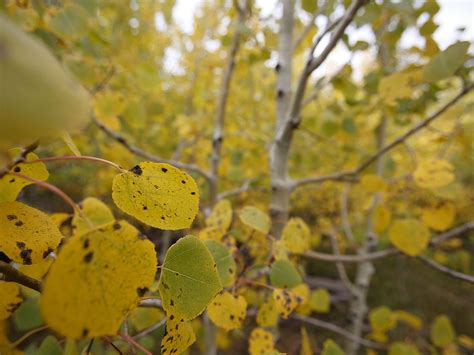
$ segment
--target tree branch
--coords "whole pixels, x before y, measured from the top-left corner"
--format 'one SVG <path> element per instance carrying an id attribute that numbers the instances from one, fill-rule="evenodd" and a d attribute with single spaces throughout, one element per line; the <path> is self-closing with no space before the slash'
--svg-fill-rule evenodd
<path id="1" fill-rule="evenodd" d="M 116 132 L 111 129 L 101 122 L 95 117 L 93 117 L 92 120 L 97 127 L 102 130 L 105 134 L 119 143 L 125 147 L 129 151 L 135 155 L 146 159 L 153 162 L 166 163 L 174 166 L 180 169 L 186 170 L 197 174 L 205 178 L 209 184 L 212 180 L 211 175 L 207 172 L 200 168 L 194 165 L 190 164 L 183 163 L 175 160 L 162 158 L 147 152 L 128 142 L 123 136 Z"/>
<path id="2" fill-rule="evenodd" d="M 34 151 L 38 146 L 39 145 L 39 141 L 38 140 L 23 148 L 18 156 L 11 161 L 11 163 L 7 166 L 0 169 L 0 179 L 4 176 L 14 167 L 18 164 L 23 162 L 27 159 L 26 158 L 29 153 Z"/>
<path id="3" fill-rule="evenodd" d="M 474 88 L 474 84 L 472 83 L 468 85 L 459 93 L 447 103 L 435 112 L 430 115 L 425 119 L 388 144 L 383 147 L 366 160 L 363 163 L 353 170 L 325 175 L 299 179 L 291 181 L 291 188 L 293 189 L 308 184 L 318 183 L 330 180 L 339 181 L 358 181 L 357 175 L 359 174 L 367 168 L 379 158 L 398 145 L 402 143 L 411 136 L 428 125 L 456 103 L 470 91 Z"/>
<path id="4" fill-rule="evenodd" d="M 22 285 L 37 291 L 40 292 L 42 291 L 42 285 L 41 281 L 32 278 L 23 273 L 15 268 L 11 265 L 5 262 L 0 261 L 0 272 L 4 275 L 2 280 L 6 281 L 15 282 Z"/>
<path id="5" fill-rule="evenodd" d="M 451 269 L 445 266 L 440 264 L 429 258 L 423 255 L 418 255 L 418 259 L 422 261 L 429 266 L 450 276 L 454 278 L 468 282 L 474 284 L 474 276 L 462 273 Z"/>
<path id="6" fill-rule="evenodd" d="M 325 329 L 340 335 L 350 340 L 358 343 L 366 347 L 381 350 L 386 349 L 385 345 L 370 341 L 359 337 L 354 335 L 348 331 L 334 324 L 320 320 L 315 318 L 297 314 L 292 314 L 291 318 L 305 323 L 319 328 Z"/>

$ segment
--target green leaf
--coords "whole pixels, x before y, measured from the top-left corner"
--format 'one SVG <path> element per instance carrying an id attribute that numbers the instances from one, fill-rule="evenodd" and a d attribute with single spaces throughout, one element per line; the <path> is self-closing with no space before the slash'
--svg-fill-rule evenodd
<path id="1" fill-rule="evenodd" d="M 410 344 L 408 344 L 400 342 L 393 342 L 390 347 L 388 355 L 420 355 L 420 353 L 416 347 Z"/>
<path id="2" fill-rule="evenodd" d="M 204 243 L 211 253 L 215 262 L 217 265 L 217 269 L 219 273 L 220 280 L 223 287 L 228 287 L 232 285 L 235 281 L 236 269 L 236 264 L 234 259 L 230 253 L 227 247 L 222 243 L 218 241 L 212 240 L 205 240 Z"/>
<path id="3" fill-rule="evenodd" d="M 38 355 L 62 355 L 63 353 L 62 349 L 57 339 L 54 336 L 48 335 L 42 342 L 38 350 Z"/>
<path id="4" fill-rule="evenodd" d="M 279 260 L 274 262 L 271 266 L 270 274 L 270 278 L 272 286 L 279 288 L 292 288 L 302 283 L 302 279 L 295 267 L 290 261 L 286 260 Z"/>
<path id="5" fill-rule="evenodd" d="M 40 310 L 37 298 L 32 300 L 28 300 L 22 303 L 18 309 L 14 312 L 12 317 L 17 330 L 25 332 L 43 325 L 43 321 Z"/>
<path id="6" fill-rule="evenodd" d="M 317 9 L 317 0 L 302 0 L 301 4 L 303 9 L 304 10 L 309 13 L 313 14 Z"/>
<path id="7" fill-rule="evenodd" d="M 324 343 L 323 345 L 323 349 L 321 355 L 344 355 L 344 353 L 340 347 L 332 340 L 331 339 L 327 339 Z"/>
<path id="8" fill-rule="evenodd" d="M 434 344 L 441 347 L 448 345 L 454 342 L 456 336 L 455 331 L 453 327 L 449 318 L 445 315 L 438 315 L 435 319 L 432 325 L 431 330 L 431 339 Z"/>
<path id="9" fill-rule="evenodd" d="M 71 4 L 66 6 L 63 10 L 56 14 L 51 20 L 49 24 L 50 29 L 57 35 L 66 39 L 76 39 L 83 35 L 87 30 L 88 24 L 88 20 L 89 16 L 83 7 Z"/>
<path id="10" fill-rule="evenodd" d="M 239 217 L 242 223 L 265 234 L 269 232 L 270 226 L 270 217 L 266 213 L 255 207 L 251 206 L 245 206 L 239 213 Z"/>
<path id="11" fill-rule="evenodd" d="M 148 162 L 143 162 L 128 171 L 117 175 L 113 178 L 112 197 L 115 203 L 120 209 L 144 223 L 156 228 L 175 230 L 187 228 L 191 225 L 198 211 L 199 201 L 198 189 L 193 178 L 183 171 L 168 164 Z"/>
<path id="12" fill-rule="evenodd" d="M 453 75 L 464 62 L 470 45 L 469 41 L 464 41 L 453 44 L 445 50 L 439 53 L 431 59 L 431 60 L 426 66 L 423 73 L 424 80 L 431 83 L 447 78 Z"/>
<path id="13" fill-rule="evenodd" d="M 194 318 L 201 314 L 217 293 L 222 290 L 222 286 L 216 264 L 211 253 L 203 242 L 194 236 L 190 235 L 180 239 L 168 250 L 161 270 L 161 274 L 159 284 L 159 289 L 162 299 L 163 307 L 168 315 L 172 315 L 181 319 L 189 320 Z"/>
<path id="14" fill-rule="evenodd" d="M 311 296 L 309 302 L 311 309 L 317 312 L 321 313 L 325 313 L 329 312 L 330 308 L 330 296 L 329 292 L 325 289 L 323 288 L 319 288 L 311 293 Z"/>

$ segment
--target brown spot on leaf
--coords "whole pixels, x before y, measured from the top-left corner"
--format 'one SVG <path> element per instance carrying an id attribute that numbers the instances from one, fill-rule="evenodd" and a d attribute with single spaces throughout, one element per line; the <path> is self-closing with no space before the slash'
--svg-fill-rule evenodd
<path id="1" fill-rule="evenodd" d="M 148 288 L 146 287 L 142 287 L 144 288 L 137 288 L 136 291 L 139 297 L 143 297 L 148 290 Z"/>
<path id="2" fill-rule="evenodd" d="M 93 252 L 90 252 L 86 254 L 83 259 L 84 261 L 84 262 L 88 263 L 92 260 L 93 256 Z"/>
<path id="3" fill-rule="evenodd" d="M 130 171 L 140 176 L 142 174 L 142 170 L 140 166 L 139 165 L 135 165 L 137 166 L 133 167 Z"/>

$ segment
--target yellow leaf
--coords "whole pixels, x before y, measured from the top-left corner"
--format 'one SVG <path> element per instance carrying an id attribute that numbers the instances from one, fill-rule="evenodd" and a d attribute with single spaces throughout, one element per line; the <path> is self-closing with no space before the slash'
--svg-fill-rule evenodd
<path id="1" fill-rule="evenodd" d="M 400 219 L 393 222 L 389 230 L 389 239 L 394 246 L 406 254 L 412 256 L 418 255 L 424 251 L 428 245 L 430 238 L 430 232 L 421 222 L 415 219 Z"/>
<path id="2" fill-rule="evenodd" d="M 288 319 L 291 312 L 300 304 L 302 300 L 300 296 L 298 296 L 291 291 L 283 289 L 274 289 L 273 293 L 273 297 L 276 309 L 281 315 L 284 319 Z"/>
<path id="3" fill-rule="evenodd" d="M 282 235 L 282 240 L 286 249 L 294 253 L 301 253 L 308 250 L 310 247 L 310 231 L 308 227 L 304 221 L 300 218 L 291 218 L 286 224 L 283 230 Z"/>
<path id="4" fill-rule="evenodd" d="M 454 168 L 451 163 L 445 160 L 434 159 L 430 159 L 421 162 L 418 166 L 414 173 L 414 180 L 417 185 L 423 188 L 432 189 L 441 187 L 447 185 L 453 181 L 455 177 L 453 172 Z"/>
<path id="5" fill-rule="evenodd" d="M 327 339 L 323 344 L 323 351 L 322 349 L 321 355 L 344 355 L 344 353 L 340 347 L 331 339 Z"/>
<path id="6" fill-rule="evenodd" d="M 198 237 L 203 241 L 211 240 L 220 241 L 222 240 L 225 234 L 226 233 L 219 228 L 213 227 L 206 227 L 199 231 Z"/>
<path id="7" fill-rule="evenodd" d="M 371 326 L 374 332 L 379 332 L 384 333 L 392 329 L 396 326 L 396 317 L 388 307 L 382 306 L 370 311 L 368 318 Z"/>
<path id="8" fill-rule="evenodd" d="M 173 317 L 171 314 L 167 321 L 165 334 L 162 339 L 161 344 L 160 350 L 162 355 L 170 355 L 181 354 L 195 342 L 196 338 L 192 327 L 190 322 L 184 322 Z"/>
<path id="9" fill-rule="evenodd" d="M 14 202 L 0 203 L 0 250 L 4 252 L 9 258 L 18 263 L 26 264 L 26 265 L 40 262 L 56 249 L 62 239 L 62 235 L 53 220 L 46 214 L 38 210 L 19 202 Z"/>
<path id="10" fill-rule="evenodd" d="M 94 98 L 94 110 L 97 117 L 101 120 L 105 120 L 115 116 L 119 115 L 123 112 L 126 107 L 126 102 L 125 97 L 122 93 L 115 91 L 103 91 L 96 94 Z"/>
<path id="11" fill-rule="evenodd" d="M 278 320 L 278 315 L 279 315 L 274 302 L 273 297 L 268 299 L 268 301 L 264 303 L 259 307 L 256 319 L 258 325 L 264 327 L 272 327 L 276 325 Z"/>
<path id="12" fill-rule="evenodd" d="M 422 212 L 422 220 L 425 225 L 426 226 L 437 231 L 443 231 L 450 227 L 453 223 L 455 218 L 456 210 L 454 204 L 449 202 L 445 202 L 436 206 L 424 208 Z"/>
<path id="13" fill-rule="evenodd" d="M 240 220 L 246 225 L 263 233 L 267 234 L 270 228 L 270 219 L 268 215 L 264 212 L 257 208 L 252 206 L 246 206 L 240 210 L 239 215 Z"/>
<path id="14" fill-rule="evenodd" d="M 232 222 L 233 213 L 231 203 L 227 200 L 224 199 L 219 201 L 214 207 L 210 215 L 206 220 L 206 225 L 209 227 L 217 228 L 225 232 L 227 231 L 230 226 Z"/>
<path id="15" fill-rule="evenodd" d="M 300 304 L 302 305 L 308 303 L 310 298 L 311 291 L 307 284 L 303 283 L 291 289 L 291 292 L 297 296 L 300 297 Z"/>
<path id="16" fill-rule="evenodd" d="M 456 338 L 455 330 L 454 329 L 449 318 L 445 315 L 440 315 L 435 318 L 431 327 L 431 339 L 434 344 L 441 347 L 446 346 L 454 342 Z"/>
<path id="17" fill-rule="evenodd" d="M 390 223 L 391 219 L 391 213 L 389 209 L 382 205 L 378 205 L 374 210 L 373 220 L 373 224 L 374 230 L 377 233 L 381 233 L 387 229 Z"/>
<path id="18" fill-rule="evenodd" d="M 372 193 L 385 191 L 387 188 L 387 184 L 383 178 L 377 175 L 373 174 L 368 174 L 361 177 L 361 184 L 367 192 Z"/>
<path id="19" fill-rule="evenodd" d="M 15 201 L 21 190 L 32 183 L 31 181 L 21 178 L 13 176 L 7 174 L 0 179 L 0 202 L 6 202 Z M 23 174 L 41 181 L 46 181 L 49 176 L 48 170 L 43 162 L 38 162 L 29 164 L 21 163 L 12 168 L 10 171 Z M 9 150 L 9 154 L 13 159 L 21 153 L 21 149 L 16 148 Z M 37 155 L 33 153 L 28 153 L 25 161 L 34 161 L 38 159 Z"/>
<path id="20" fill-rule="evenodd" d="M 399 342 L 393 342 L 395 343 L 391 344 L 389 350 L 388 355 L 420 355 L 420 353 L 417 348 L 413 345 L 405 343 Z"/>
<path id="21" fill-rule="evenodd" d="M 390 105 L 396 105 L 397 99 L 410 98 L 413 93 L 413 87 L 419 83 L 423 72 L 419 69 L 416 70 L 406 70 L 392 74 L 383 78 L 380 82 L 378 90 L 381 97 L 383 101 Z"/>
<path id="22" fill-rule="evenodd" d="M 112 197 L 117 206 L 125 212 L 133 216 L 142 222 L 153 227 L 174 230 L 188 228 L 192 223 L 198 211 L 199 199 L 198 189 L 194 180 L 190 175 L 168 164 L 148 162 L 143 162 L 128 171 L 117 175 L 113 179 Z"/>
<path id="23" fill-rule="evenodd" d="M 49 270 L 54 261 L 53 257 L 49 257 L 44 260 L 38 263 L 37 263 L 30 265 L 21 265 L 19 269 L 23 273 L 32 278 L 37 279 L 42 279 L 46 274 Z"/>
<path id="24" fill-rule="evenodd" d="M 16 309 L 20 304 L 22 302 L 22 298 L 20 294 L 20 288 L 16 283 L 3 281 L 0 280 L 0 321 L 8 318 Z"/>
<path id="25" fill-rule="evenodd" d="M 275 260 L 288 260 L 288 251 L 283 241 L 281 240 L 274 240 L 272 243 L 272 254 Z"/>
<path id="26" fill-rule="evenodd" d="M 87 219 L 86 221 L 81 215 L 75 214 L 72 220 L 72 225 L 74 229 L 74 234 L 78 235 L 100 226 L 113 222 L 115 219 L 109 207 L 97 198 L 90 197 L 83 200 L 81 204 L 83 214 Z"/>
<path id="27" fill-rule="evenodd" d="M 70 134 L 66 131 L 63 131 L 59 133 L 59 135 L 60 137 L 67 146 L 72 153 L 76 156 L 81 156 L 81 154 L 78 148 L 74 142 Z"/>
<path id="28" fill-rule="evenodd" d="M 305 327 L 301 327 L 301 344 L 300 355 L 311 355 L 313 354 L 311 342 L 309 338 L 308 333 Z"/>
<path id="29" fill-rule="evenodd" d="M 329 292 L 325 289 L 323 288 L 319 288 L 311 293 L 311 296 L 309 302 L 311 309 L 315 311 L 315 312 L 324 313 L 328 313 L 330 309 L 330 296 Z"/>
<path id="30" fill-rule="evenodd" d="M 393 314 L 397 320 L 404 322 L 410 326 L 415 329 L 421 329 L 423 326 L 423 321 L 418 317 L 410 313 L 403 310 L 397 310 L 393 312 Z"/>
<path id="31" fill-rule="evenodd" d="M 79 236 L 71 237 L 60 251 L 57 259 L 46 278 L 41 299 L 41 310 L 46 323 L 54 330 L 63 335 L 73 339 L 111 335 L 115 335 L 127 314 L 136 307 L 140 298 L 152 285 L 156 271 L 157 263 L 153 244 L 131 225 L 124 221 L 112 223 Z"/>
<path id="32" fill-rule="evenodd" d="M 235 296 L 228 292 L 224 292 L 217 295 L 207 308 L 209 317 L 216 325 L 226 330 L 236 329 L 241 327 L 242 323 L 246 316 L 247 303 L 244 297 L 235 295 Z"/>
<path id="33" fill-rule="evenodd" d="M 262 328 L 256 328 L 252 330 L 249 339 L 249 355 L 259 355 L 275 351 L 274 344 L 274 339 L 272 333 L 267 331 Z"/>
<path id="34" fill-rule="evenodd" d="M 474 350 L 474 339 L 466 335 L 463 334 L 458 336 L 458 341 L 460 345 L 468 349 L 469 350 Z"/>

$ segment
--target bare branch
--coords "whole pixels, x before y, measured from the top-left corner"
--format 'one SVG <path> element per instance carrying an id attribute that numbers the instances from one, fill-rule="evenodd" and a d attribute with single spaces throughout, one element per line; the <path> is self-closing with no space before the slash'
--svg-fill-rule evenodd
<path id="1" fill-rule="evenodd" d="M 456 103 L 470 91 L 474 88 L 474 84 L 472 83 L 468 85 L 458 94 L 447 103 L 435 112 L 430 115 L 425 119 L 388 144 L 383 147 L 366 160 L 354 170 L 336 173 L 332 173 L 327 175 L 304 178 L 291 181 L 291 188 L 293 189 L 300 186 L 308 184 L 318 183 L 330 180 L 339 181 L 358 181 L 357 175 L 359 174 L 367 168 L 379 158 L 395 147 L 402 143 L 411 136 L 428 125 Z"/>
<path id="2" fill-rule="evenodd" d="M 15 282 L 22 285 L 37 291 L 40 292 L 42 291 L 42 285 L 41 281 L 32 278 L 23 273 L 15 268 L 11 265 L 5 262 L 0 261 L 0 273 L 4 274 L 3 279 L 5 281 Z"/>
<path id="3" fill-rule="evenodd" d="M 297 38 L 293 46 L 293 51 L 294 53 L 297 49 L 299 47 L 310 31 L 315 25 L 315 22 L 316 18 L 324 13 L 328 4 L 328 1 L 327 1 L 313 13 L 310 20 L 303 30 Z M 326 30 L 326 34 L 328 32 L 327 28 Z"/>
<path id="4" fill-rule="evenodd" d="M 162 308 L 162 302 L 160 299 L 156 299 L 150 298 L 148 299 L 144 299 L 139 302 L 139 307 L 160 308 Z"/>
<path id="5" fill-rule="evenodd" d="M 181 169 L 193 172 L 205 178 L 208 182 L 212 181 L 211 175 L 207 172 L 200 168 L 194 165 L 190 164 L 183 163 L 175 160 L 162 158 L 147 152 L 128 142 L 123 136 L 116 132 L 111 129 L 101 122 L 95 117 L 93 117 L 93 121 L 95 125 L 101 129 L 105 134 L 116 141 L 122 145 L 133 154 L 146 159 L 150 161 L 161 163 L 166 163 L 174 166 Z"/>
<path id="6" fill-rule="evenodd" d="M 344 265 L 341 261 L 338 261 L 334 264 L 336 264 L 336 268 L 339 275 L 339 277 L 344 285 L 347 289 L 347 290 L 353 294 L 355 293 L 355 288 L 353 284 L 350 280 L 348 276 Z M 332 247 L 333 253 L 336 256 L 341 256 L 339 249 L 336 233 L 334 229 L 329 235 Z"/>
<path id="7" fill-rule="evenodd" d="M 249 191 L 252 182 L 253 182 L 257 179 L 245 179 L 243 183 L 240 187 L 222 192 L 223 193 L 218 194 L 217 199 L 218 200 L 220 200 L 226 198 L 243 193 Z"/>
<path id="8" fill-rule="evenodd" d="M 351 333 L 343 328 L 336 325 L 332 323 L 326 322 L 315 318 L 297 314 L 292 314 L 291 318 L 319 328 L 325 329 L 340 335 L 348 339 L 358 343 L 368 348 L 378 349 L 381 350 L 386 349 L 385 345 L 367 340 L 356 336 Z"/>
<path id="9" fill-rule="evenodd" d="M 348 202 L 350 185 L 346 183 L 343 188 L 340 198 L 340 211 L 342 227 L 344 233 L 347 238 L 351 243 L 355 243 L 355 238 L 352 231 L 351 225 L 349 219 L 348 206 Z"/>
<path id="10" fill-rule="evenodd" d="M 417 257 L 420 260 L 431 267 L 448 275 L 454 278 L 462 280 L 474 284 L 474 276 L 462 273 L 451 269 L 443 265 L 439 264 L 433 260 L 425 256 L 421 255 Z"/>
<path id="11" fill-rule="evenodd" d="M 139 339 L 153 332 L 165 324 L 166 324 L 167 318 L 168 317 L 166 317 L 161 320 L 153 325 L 145 329 L 133 336 L 134 339 Z"/>
<path id="12" fill-rule="evenodd" d="M 324 253 L 313 251 L 308 251 L 299 255 L 311 258 L 324 261 L 334 262 L 357 263 L 379 259 L 393 255 L 402 254 L 397 248 L 389 248 L 387 249 L 363 255 L 338 255 Z M 432 247 L 436 247 L 441 243 L 451 238 L 459 235 L 470 230 L 474 230 L 474 220 L 466 223 L 439 234 L 432 238 L 430 245 Z"/>

